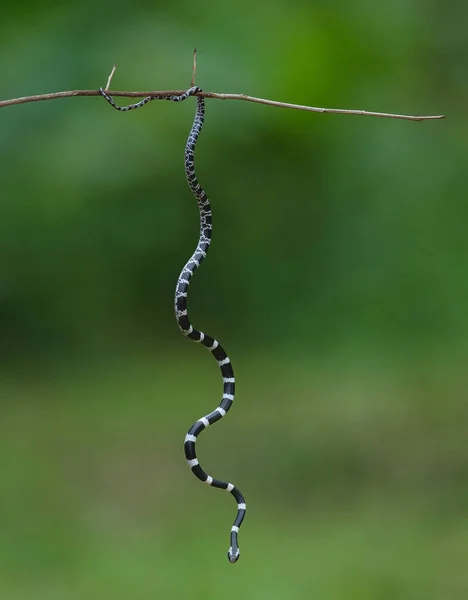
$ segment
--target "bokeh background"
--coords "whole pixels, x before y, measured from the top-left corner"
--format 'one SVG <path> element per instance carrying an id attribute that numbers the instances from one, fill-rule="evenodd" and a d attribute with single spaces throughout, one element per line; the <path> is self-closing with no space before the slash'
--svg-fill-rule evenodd
<path id="1" fill-rule="evenodd" d="M 456 1 L 333 2 L 281 1 L 109 3 L 99 2 L 25 2 L 2 5 L 0 48 L 1 98 L 103 86 L 113 63 L 118 64 L 113 89 L 180 89 L 189 86 L 193 47 L 198 49 L 197 83 L 208 91 L 241 93 L 302 104 L 414 114 L 447 114 L 447 120 L 417 123 L 351 116 L 320 115 L 238 102 L 210 101 L 196 159 L 199 178 L 211 198 L 215 217 L 214 242 L 209 258 L 194 278 L 189 301 L 193 323 L 221 340 L 231 356 L 239 383 L 234 411 L 199 440 L 199 457 L 209 473 L 236 482 L 246 495 L 249 512 L 241 533 L 242 560 L 232 567 L 225 558 L 235 507 L 232 498 L 203 486 L 188 472 L 181 445 L 190 423 L 215 407 L 221 395 L 220 374 L 210 355 L 180 335 L 172 312 L 176 276 L 198 240 L 198 211 L 183 177 L 183 151 L 196 103 L 154 102 L 138 112 L 119 114 L 99 98 L 74 98 L 5 108 L 0 111 L 1 194 L 0 215 L 0 598 L 7 600 L 198 598 L 365 600 L 455 600 L 468 598 L 468 488 L 467 387 L 468 283 L 467 190 L 468 6 Z"/>

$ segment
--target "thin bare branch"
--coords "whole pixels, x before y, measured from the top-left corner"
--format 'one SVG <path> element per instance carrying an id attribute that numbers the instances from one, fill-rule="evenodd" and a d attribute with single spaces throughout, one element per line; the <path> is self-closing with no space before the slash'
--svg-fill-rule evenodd
<path id="1" fill-rule="evenodd" d="M 253 97 L 242 94 L 230 94 L 204 93 L 205 97 L 210 98 L 215 98 L 225 100 L 240 100 L 284 108 L 294 109 L 320 113 L 341 114 L 378 117 L 383 118 L 388 118 L 409 120 L 416 121 L 440 119 L 445 118 L 445 115 L 416 116 L 399 114 L 378 112 L 356 109 L 344 109 L 324 108 L 293 104 Z"/>
<path id="2" fill-rule="evenodd" d="M 443 119 L 446 115 L 439 115 L 417 116 L 352 109 L 344 109 L 324 108 L 294 104 L 259 98 L 242 94 L 228 94 L 209 92 L 199 92 L 196 94 L 208 98 L 222 100 L 237 100 L 262 104 L 266 105 L 318 113 L 353 115 L 366 116 L 417 121 Z M 84 96 L 100 96 L 99 90 L 73 90 L 46 94 L 29 96 L 0 101 L 0 108 L 19 104 L 71 97 Z M 137 98 L 154 95 L 161 96 L 182 95 L 186 90 L 172 90 L 168 91 L 138 91 L 134 92 L 126 91 L 112 91 L 112 95 L 131 98 Z"/>

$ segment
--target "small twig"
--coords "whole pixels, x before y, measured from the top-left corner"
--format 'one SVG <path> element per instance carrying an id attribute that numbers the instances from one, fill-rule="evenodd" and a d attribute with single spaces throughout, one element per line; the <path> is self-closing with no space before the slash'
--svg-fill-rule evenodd
<path id="1" fill-rule="evenodd" d="M 288 103 L 264 99 L 250 96 L 243 94 L 228 94 L 209 92 L 199 92 L 196 94 L 207 98 L 225 100 L 238 100 L 280 107 L 319 113 L 354 115 L 367 116 L 415 121 L 433 120 L 446 118 L 444 115 L 416 116 L 360 110 L 322 108 Z M 0 101 L 0 108 L 26 103 L 80 96 L 100 96 L 99 90 L 74 90 L 16 98 L 8 100 Z M 135 92 L 123 91 L 112 91 L 112 95 L 131 98 L 139 98 L 152 95 L 157 96 L 166 96 L 179 95 L 183 94 L 186 90 L 173 90 L 169 91 L 139 91 Z"/>
<path id="2" fill-rule="evenodd" d="M 195 47 L 193 54 L 193 65 L 192 72 L 191 87 L 194 87 L 195 83 L 197 65 L 196 61 L 197 51 Z"/>
<path id="3" fill-rule="evenodd" d="M 113 77 L 116 70 L 116 65 L 114 64 L 110 74 L 109 75 L 106 85 L 105 90 L 109 90 L 112 80 Z"/>

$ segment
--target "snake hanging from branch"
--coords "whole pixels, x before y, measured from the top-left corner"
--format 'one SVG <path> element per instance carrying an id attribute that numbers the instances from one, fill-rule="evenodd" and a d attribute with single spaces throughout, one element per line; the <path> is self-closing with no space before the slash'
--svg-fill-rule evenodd
<path id="1" fill-rule="evenodd" d="M 224 417 L 233 404 L 235 391 L 235 378 L 230 359 L 223 348 L 216 339 L 194 328 L 189 321 L 187 305 L 187 292 L 192 276 L 205 258 L 211 244 L 212 226 L 212 213 L 209 199 L 199 183 L 195 172 L 194 155 L 196 144 L 204 122 L 205 110 L 205 99 L 197 95 L 197 109 L 185 148 L 185 172 L 188 185 L 198 204 L 200 219 L 200 231 L 197 247 L 183 268 L 177 281 L 175 295 L 175 313 L 178 325 L 185 336 L 202 345 L 211 352 L 220 367 L 223 383 L 223 392 L 221 402 L 213 411 L 197 420 L 189 429 L 184 441 L 185 456 L 192 473 L 201 481 L 213 487 L 224 490 L 232 494 L 237 504 L 237 514 L 230 533 L 230 545 L 227 555 L 230 562 L 235 563 L 240 555 L 238 540 L 239 529 L 244 519 L 246 511 L 246 504 L 240 489 L 233 484 L 214 478 L 207 474 L 201 466 L 196 455 L 196 441 L 201 432 Z M 149 96 L 137 103 L 123 107 L 116 105 L 112 97 L 101 88 L 100 93 L 116 110 L 127 111 L 141 107 L 150 101 L 158 99 L 180 102 L 202 90 L 197 86 L 193 86 L 180 96 Z"/>

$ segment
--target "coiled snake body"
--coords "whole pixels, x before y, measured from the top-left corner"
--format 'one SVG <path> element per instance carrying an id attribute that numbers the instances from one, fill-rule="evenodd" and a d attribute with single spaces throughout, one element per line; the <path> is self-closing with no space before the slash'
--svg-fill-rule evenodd
<path id="1" fill-rule="evenodd" d="M 186 460 L 193 474 L 201 481 L 213 487 L 228 491 L 234 496 L 238 507 L 237 514 L 231 530 L 228 558 L 231 563 L 235 563 L 239 558 L 238 533 L 246 512 L 245 500 L 240 490 L 234 484 L 213 478 L 204 471 L 196 456 L 196 441 L 202 431 L 225 416 L 231 407 L 234 400 L 235 386 L 235 377 L 229 357 L 217 340 L 197 330 L 190 324 L 187 308 L 187 291 L 192 276 L 206 256 L 211 243 L 212 223 L 212 214 L 209 199 L 197 179 L 194 166 L 194 153 L 198 137 L 203 126 L 205 111 L 205 102 L 203 97 L 197 95 L 197 109 L 191 130 L 188 137 L 185 149 L 185 174 L 189 186 L 198 203 L 200 218 L 200 230 L 199 239 L 196 249 L 183 268 L 177 281 L 175 296 L 175 314 L 179 327 L 186 337 L 202 345 L 209 350 L 220 366 L 223 382 L 223 393 L 221 402 L 215 410 L 196 421 L 190 428 L 185 438 L 184 447 Z M 141 107 L 151 100 L 164 99 L 179 102 L 200 91 L 200 87 L 194 86 L 179 96 L 149 96 L 138 103 L 123 107 L 117 106 L 112 98 L 101 88 L 100 93 L 116 110 L 126 111 Z"/>

